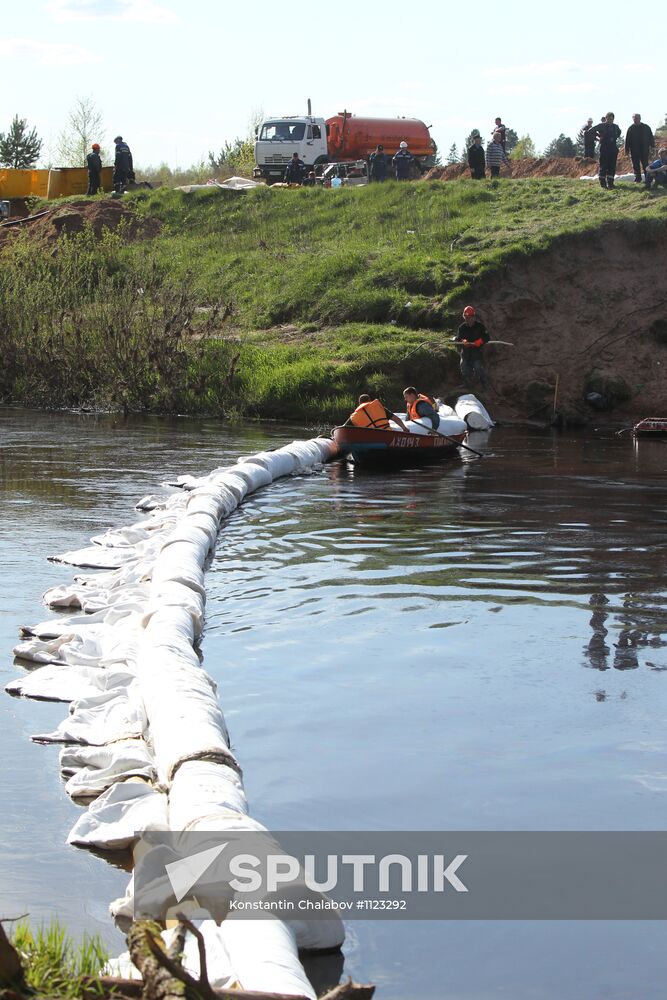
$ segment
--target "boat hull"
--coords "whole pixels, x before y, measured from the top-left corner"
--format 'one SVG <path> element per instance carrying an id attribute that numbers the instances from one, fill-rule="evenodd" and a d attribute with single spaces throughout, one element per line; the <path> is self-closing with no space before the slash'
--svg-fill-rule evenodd
<path id="1" fill-rule="evenodd" d="M 663 437 L 667 435 L 667 418 L 663 417 L 650 417 L 644 419 L 634 426 L 633 430 L 634 436 L 647 437 Z"/>
<path id="2" fill-rule="evenodd" d="M 425 462 L 436 461 L 457 456 L 460 444 L 464 442 L 465 432 L 445 438 L 439 435 L 424 435 L 412 434 L 399 431 L 342 426 L 334 428 L 333 437 L 341 453 L 356 463 L 366 465 L 408 465 Z"/>

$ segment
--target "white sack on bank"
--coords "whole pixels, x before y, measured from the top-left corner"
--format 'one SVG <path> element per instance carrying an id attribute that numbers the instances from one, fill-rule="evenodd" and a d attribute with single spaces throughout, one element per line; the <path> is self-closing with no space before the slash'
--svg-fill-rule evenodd
<path id="1" fill-rule="evenodd" d="M 488 430 L 494 426 L 494 422 L 485 407 L 477 397 L 472 394 L 464 394 L 458 398 L 456 405 L 456 413 L 465 423 L 471 430 Z"/>
<path id="2" fill-rule="evenodd" d="M 111 692 L 127 686 L 135 680 L 135 674 L 128 670 L 102 670 L 98 667 L 55 665 L 51 664 L 34 670 L 22 678 L 17 678 L 6 685 L 5 690 L 12 695 L 41 700 L 68 702 L 97 696 L 101 693 Z"/>
<path id="3" fill-rule="evenodd" d="M 76 701 L 71 704 L 69 716 L 61 722 L 53 733 L 33 735 L 32 740 L 36 742 L 71 742 L 95 745 L 102 745 L 124 739 L 142 737 L 146 731 L 147 723 L 145 712 L 136 681 L 127 687 Z"/>
<path id="4" fill-rule="evenodd" d="M 138 831 L 159 830 L 166 831 L 168 827 L 167 796 L 142 782 L 127 781 L 113 785 L 100 795 L 78 819 L 67 838 L 68 843 L 78 846 L 94 847 L 98 849 L 117 850 L 129 847 L 137 840 Z"/>

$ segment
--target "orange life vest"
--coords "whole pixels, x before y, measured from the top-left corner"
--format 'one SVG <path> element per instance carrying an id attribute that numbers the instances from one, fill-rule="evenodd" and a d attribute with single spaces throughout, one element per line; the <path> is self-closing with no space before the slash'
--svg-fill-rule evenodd
<path id="1" fill-rule="evenodd" d="M 357 427 L 371 427 L 377 429 L 389 429 L 389 421 L 386 415 L 385 408 L 379 400 L 377 399 L 368 402 L 360 404 L 350 416 L 350 422 Z"/>
<path id="2" fill-rule="evenodd" d="M 419 402 L 426 402 L 435 410 L 434 400 L 427 396 L 420 393 L 412 403 L 408 404 L 407 413 L 409 420 L 420 420 L 416 407 Z"/>

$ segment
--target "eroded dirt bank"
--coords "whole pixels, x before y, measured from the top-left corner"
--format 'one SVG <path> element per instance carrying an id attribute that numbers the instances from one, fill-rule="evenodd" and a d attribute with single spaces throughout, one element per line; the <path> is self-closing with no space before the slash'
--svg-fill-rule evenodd
<path id="1" fill-rule="evenodd" d="M 513 347 L 491 345 L 486 350 L 487 368 L 494 386 L 488 397 L 496 412 L 541 418 L 550 417 L 558 379 L 557 410 L 574 420 L 597 417 L 604 411 L 618 418 L 667 414 L 667 270 L 664 253 L 667 224 L 638 228 L 612 224 L 594 235 L 565 238 L 550 251 L 517 260 L 477 286 L 473 298 L 492 338 L 513 342 Z M 603 398 L 587 403 L 586 396 L 595 391 Z"/>

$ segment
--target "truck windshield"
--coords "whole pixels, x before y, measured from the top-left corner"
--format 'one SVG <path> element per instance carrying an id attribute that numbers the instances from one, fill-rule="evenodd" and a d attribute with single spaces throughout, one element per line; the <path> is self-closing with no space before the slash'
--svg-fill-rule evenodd
<path id="1" fill-rule="evenodd" d="M 284 121 L 275 121 L 271 122 L 266 122 L 262 125 L 261 132 L 259 137 L 260 141 L 285 141 L 290 142 L 299 141 L 303 139 L 305 132 L 305 123 L 301 122 L 297 123 L 292 123 Z"/>

